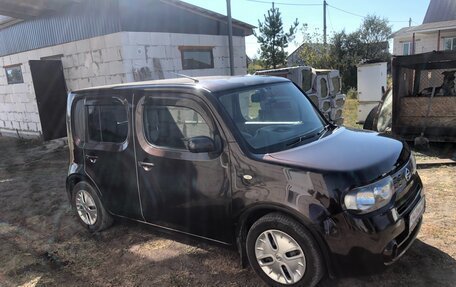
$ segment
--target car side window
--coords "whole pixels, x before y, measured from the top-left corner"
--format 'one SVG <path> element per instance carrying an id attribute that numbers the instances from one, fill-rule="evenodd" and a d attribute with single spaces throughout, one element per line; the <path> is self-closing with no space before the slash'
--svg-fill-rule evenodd
<path id="1" fill-rule="evenodd" d="M 88 140 L 91 142 L 114 143 L 122 143 L 127 139 L 128 129 L 128 121 L 126 108 L 120 103 L 116 104 L 114 103 L 109 105 L 87 105 L 86 107 Z"/>
<path id="2" fill-rule="evenodd" d="M 145 105 L 143 117 L 145 137 L 149 143 L 159 147 L 163 147 L 186 150 L 187 148 L 187 140 L 192 137 L 201 136 L 205 136 L 214 139 L 214 135 L 205 119 L 196 111 L 187 107 L 168 105 Z"/>
<path id="3" fill-rule="evenodd" d="M 85 135 L 84 123 L 85 119 L 84 118 L 84 99 L 80 99 L 75 101 L 73 108 L 72 114 L 73 139 L 76 145 L 80 146 L 84 141 L 85 138 L 84 133 Z"/>

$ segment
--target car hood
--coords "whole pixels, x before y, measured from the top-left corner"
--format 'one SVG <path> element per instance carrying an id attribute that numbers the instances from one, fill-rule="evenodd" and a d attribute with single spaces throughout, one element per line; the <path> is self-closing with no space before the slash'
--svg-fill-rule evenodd
<path id="1" fill-rule="evenodd" d="M 410 151 L 406 143 L 382 134 L 368 131 L 358 130 L 353 130 L 342 127 L 335 129 L 327 136 L 311 143 L 288 150 L 265 155 L 263 159 L 267 161 L 294 166 L 307 170 L 320 173 L 326 176 L 333 175 L 338 177 L 342 176 L 347 179 L 351 186 L 355 185 L 358 186 L 369 183 L 391 172 L 408 161 L 410 155 Z"/>

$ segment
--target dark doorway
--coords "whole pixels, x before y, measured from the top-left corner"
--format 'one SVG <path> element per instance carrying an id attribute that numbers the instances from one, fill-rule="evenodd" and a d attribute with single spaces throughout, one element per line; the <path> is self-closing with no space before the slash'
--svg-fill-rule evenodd
<path id="1" fill-rule="evenodd" d="M 29 61 L 39 114 L 43 135 L 43 140 L 47 141 L 50 140 L 65 137 L 67 136 L 65 119 L 67 100 L 67 89 L 64 77 L 62 64 L 60 60 L 33 60 Z"/>

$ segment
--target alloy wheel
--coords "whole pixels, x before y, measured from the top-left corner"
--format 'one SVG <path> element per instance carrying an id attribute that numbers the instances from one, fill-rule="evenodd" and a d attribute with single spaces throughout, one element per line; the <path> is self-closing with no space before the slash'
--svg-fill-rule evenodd
<path id="1" fill-rule="evenodd" d="M 96 223 L 97 217 L 97 208 L 94 200 L 90 193 L 85 190 L 78 190 L 76 196 L 76 207 L 78 214 L 80 218 L 85 224 L 89 225 L 93 225 Z"/>

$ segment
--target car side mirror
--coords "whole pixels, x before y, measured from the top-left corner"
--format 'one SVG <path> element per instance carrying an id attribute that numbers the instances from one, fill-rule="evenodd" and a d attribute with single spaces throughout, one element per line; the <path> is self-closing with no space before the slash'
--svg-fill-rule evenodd
<path id="1" fill-rule="evenodd" d="M 210 138 L 206 136 L 198 136 L 190 138 L 189 138 L 187 142 L 187 147 L 190 152 L 195 153 L 204 153 L 211 152 L 215 151 L 215 142 Z"/>

